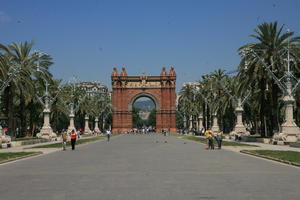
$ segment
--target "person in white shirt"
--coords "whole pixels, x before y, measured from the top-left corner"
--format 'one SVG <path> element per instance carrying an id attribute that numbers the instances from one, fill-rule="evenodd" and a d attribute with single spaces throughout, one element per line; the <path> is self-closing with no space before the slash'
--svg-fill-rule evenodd
<path id="1" fill-rule="evenodd" d="M 111 131 L 108 129 L 106 132 L 107 138 L 108 143 L 110 140 Z"/>

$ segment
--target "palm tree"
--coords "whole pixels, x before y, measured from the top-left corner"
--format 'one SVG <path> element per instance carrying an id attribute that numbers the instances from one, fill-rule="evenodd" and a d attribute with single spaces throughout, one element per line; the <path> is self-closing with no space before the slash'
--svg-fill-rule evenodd
<path id="1" fill-rule="evenodd" d="M 271 66 L 270 68 L 278 77 L 282 77 L 286 67 L 286 63 L 285 59 L 287 54 L 287 49 L 288 47 L 294 60 L 299 62 L 299 49 L 300 37 L 292 37 L 294 32 L 283 33 L 284 24 L 279 29 L 276 21 L 273 23 L 264 23 L 260 25 L 254 30 L 255 34 L 249 36 L 257 40 L 257 42 L 247 44 L 239 48 L 238 52 L 243 57 L 238 68 L 239 72 L 240 88 L 246 90 L 248 86 L 254 82 L 258 82 L 258 86 L 259 92 L 257 97 L 261 100 L 259 104 L 261 134 L 263 135 L 267 134 L 266 131 L 267 127 L 271 135 L 273 134 L 273 130 L 278 131 L 279 129 L 279 119 L 278 115 L 279 109 L 278 100 L 280 95 L 282 94 L 275 82 L 267 73 L 258 57 L 253 55 L 258 55 L 266 64 Z"/>
<path id="2" fill-rule="evenodd" d="M 33 78 L 39 79 L 43 76 L 47 79 L 51 80 L 52 76 L 48 70 L 48 67 L 52 64 L 51 57 L 47 55 L 39 56 L 36 52 L 32 53 L 32 49 L 34 41 L 17 44 L 18 43 L 13 43 L 7 46 L 0 44 L 0 50 L 7 59 L 8 63 L 7 64 L 9 68 L 16 65 L 20 66 L 21 69 L 18 75 L 13 80 L 9 87 L 7 87 L 6 92 L 7 107 L 9 126 L 9 131 L 12 132 L 12 123 L 13 111 L 12 109 L 14 101 L 19 105 L 19 115 L 21 127 L 21 133 L 24 133 L 26 128 L 26 118 L 25 111 L 26 107 L 33 98 L 35 98 L 35 88 L 33 82 Z M 40 68 L 44 71 L 43 75 L 37 76 L 37 62 L 39 62 L 41 67 Z M 15 99 L 16 96 L 19 99 Z"/>
<path id="3" fill-rule="evenodd" d="M 186 84 L 181 90 L 179 94 L 181 96 L 179 100 L 178 111 L 184 114 L 185 117 L 187 121 L 188 121 L 191 116 L 195 115 L 197 111 L 195 101 L 196 101 L 195 97 L 196 91 L 194 86 L 190 84 Z M 186 128 L 188 128 L 187 126 Z"/>

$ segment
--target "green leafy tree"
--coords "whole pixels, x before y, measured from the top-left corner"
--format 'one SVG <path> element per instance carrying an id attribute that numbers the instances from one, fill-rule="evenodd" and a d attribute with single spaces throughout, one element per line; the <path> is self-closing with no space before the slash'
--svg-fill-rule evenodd
<path id="1" fill-rule="evenodd" d="M 295 63 L 299 62 L 299 49 L 300 37 L 292 37 L 295 32 L 283 32 L 284 24 L 279 28 L 277 22 L 265 23 L 261 24 L 254 30 L 255 34 L 249 36 L 253 38 L 258 42 L 249 43 L 241 47 L 238 52 L 243 57 L 238 68 L 240 74 L 238 74 L 241 91 L 246 91 L 249 85 L 250 85 L 254 82 L 258 82 L 257 89 L 253 95 L 260 101 L 253 104 L 257 107 L 253 107 L 259 112 L 260 132 L 263 136 L 267 134 L 266 130 L 268 130 L 268 135 L 273 135 L 273 130 L 278 131 L 280 122 L 279 117 L 280 106 L 279 102 L 279 98 L 282 94 L 278 86 L 273 79 L 264 68 L 260 58 L 266 63 L 277 77 L 283 77 L 287 62 L 284 60 L 287 56 L 287 49 L 289 48 L 292 57 Z M 295 70 L 299 69 L 297 65 L 294 65 Z"/>

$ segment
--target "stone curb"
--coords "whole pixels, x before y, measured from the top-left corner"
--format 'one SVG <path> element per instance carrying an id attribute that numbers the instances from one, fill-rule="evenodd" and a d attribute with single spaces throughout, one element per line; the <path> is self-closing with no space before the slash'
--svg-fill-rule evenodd
<path id="1" fill-rule="evenodd" d="M 290 165 L 297 166 L 295 167 L 300 167 L 300 164 L 284 160 L 278 159 L 279 158 L 275 158 L 268 156 L 262 155 L 250 152 L 249 152 L 246 150 L 241 150 L 240 153 L 242 153 L 258 157 L 261 157 L 262 158 L 271 160 L 283 163 Z"/>
<path id="2" fill-rule="evenodd" d="M 42 147 L 40 148 L 31 147 L 27 148 L 23 148 L 27 150 L 30 149 L 34 150 L 35 149 L 60 149 L 63 147 L 58 147 L 46 148 L 48 147 L 44 148 Z M 78 146 L 82 146 L 92 143 L 96 142 L 101 141 L 106 138 L 101 138 L 101 139 L 93 141 L 88 142 L 81 144 L 76 144 L 76 148 Z M 57 142 L 59 143 L 52 143 L 55 144 L 59 144 L 62 142 Z M 46 143 L 45 145 L 47 145 Z"/>
<path id="3" fill-rule="evenodd" d="M 259 147 L 260 149 L 260 146 L 255 145 L 251 146 L 239 145 L 241 146 L 237 145 L 229 146 L 231 145 L 223 145 L 222 143 L 222 149 L 224 148 L 225 150 L 228 146 L 228 148 L 255 148 Z M 174 136 L 180 139 L 186 140 L 188 141 L 192 141 L 198 143 L 202 143 L 200 144 L 206 145 L 206 144 L 205 142 L 193 140 L 185 138 L 181 136 Z"/>
<path id="4" fill-rule="evenodd" d="M 0 165 L 5 163 L 14 161 L 30 157 L 40 155 L 44 153 L 41 152 L 35 152 L 31 154 L 18 157 L 9 159 L 7 160 L 0 161 Z M 18 153 L 16 152 L 11 152 L 14 153 Z"/>
<path id="5" fill-rule="evenodd" d="M 98 140 L 88 142 L 81 144 L 76 144 L 76 148 L 78 146 L 82 146 L 97 142 L 101 141 L 106 139 L 106 137 L 104 137 Z M 22 148 L 24 149 L 28 149 L 26 150 L 30 149 L 34 150 L 35 149 L 61 149 L 62 147 L 47 148 L 39 148 L 30 147 L 26 148 Z M 113 135 L 112 137 L 122 136 L 120 135 L 122 134 L 117 134 L 119 135 Z M 52 143 L 54 144 L 58 144 L 62 142 L 57 142 L 59 143 Z M 83 139 L 85 139 L 84 137 Z M 46 143 L 45 145 L 47 145 Z"/>

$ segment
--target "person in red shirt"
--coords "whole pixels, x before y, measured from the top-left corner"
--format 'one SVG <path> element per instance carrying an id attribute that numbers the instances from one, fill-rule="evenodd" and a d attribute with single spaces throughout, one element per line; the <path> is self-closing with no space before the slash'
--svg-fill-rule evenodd
<path id="1" fill-rule="evenodd" d="M 77 137 L 77 134 L 74 129 L 73 129 L 70 134 L 71 142 L 72 150 L 76 149 L 75 148 L 76 141 Z"/>

